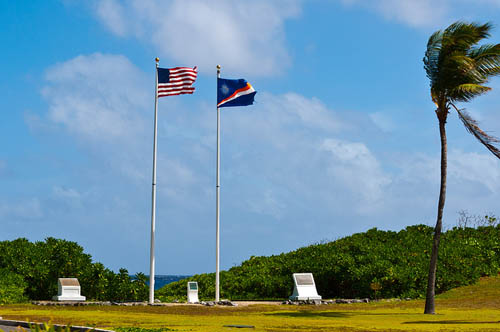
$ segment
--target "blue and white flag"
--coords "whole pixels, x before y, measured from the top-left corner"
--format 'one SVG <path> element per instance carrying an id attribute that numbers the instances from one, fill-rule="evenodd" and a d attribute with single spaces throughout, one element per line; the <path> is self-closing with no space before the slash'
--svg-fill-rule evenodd
<path id="1" fill-rule="evenodd" d="M 253 104 L 256 92 L 252 86 L 244 79 L 226 79 L 218 78 L 217 103 L 217 107 L 244 106 Z"/>

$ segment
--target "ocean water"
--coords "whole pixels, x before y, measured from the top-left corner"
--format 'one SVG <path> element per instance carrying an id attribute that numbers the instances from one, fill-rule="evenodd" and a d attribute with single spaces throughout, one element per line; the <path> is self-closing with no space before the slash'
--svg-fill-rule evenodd
<path id="1" fill-rule="evenodd" d="M 155 275 L 155 290 L 156 290 L 170 283 L 186 278 L 191 277 L 188 275 Z"/>

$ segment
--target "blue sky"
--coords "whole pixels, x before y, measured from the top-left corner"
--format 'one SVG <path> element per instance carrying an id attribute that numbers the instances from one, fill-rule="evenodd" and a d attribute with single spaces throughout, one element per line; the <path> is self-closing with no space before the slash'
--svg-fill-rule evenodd
<path id="1" fill-rule="evenodd" d="M 439 133 L 422 61 L 429 35 L 457 20 L 492 22 L 496 27 L 489 42 L 500 42 L 500 0 L 443 0 L 205 1 L 189 0 L 167 1 L 5 1 L 0 1 L 1 87 L 0 139 L 0 241 L 23 237 L 38 241 L 50 236 L 76 241 L 98 261 L 115 270 L 125 266 L 131 273 L 149 270 L 149 255 L 154 87 L 154 57 L 160 57 L 160 66 L 199 66 L 195 94 L 159 99 L 158 186 L 156 268 L 158 274 L 188 274 L 215 271 L 215 242 L 216 64 L 222 65 L 222 78 L 245 78 L 258 90 L 255 106 L 221 109 L 221 267 L 226 269 L 253 255 L 272 255 L 373 228 L 397 230 L 416 223 L 434 225 L 439 187 Z M 448 227 L 455 225 L 460 209 L 473 214 L 500 213 L 500 163 L 465 130 L 453 113 L 448 120 L 449 175 L 444 221 Z M 500 80 L 491 81 L 493 91 L 464 106 L 491 133 L 500 137 Z"/>

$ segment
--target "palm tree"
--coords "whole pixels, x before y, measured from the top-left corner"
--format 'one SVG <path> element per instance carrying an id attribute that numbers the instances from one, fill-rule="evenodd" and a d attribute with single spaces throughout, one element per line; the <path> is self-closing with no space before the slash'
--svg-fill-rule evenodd
<path id="1" fill-rule="evenodd" d="M 430 80 L 431 97 L 437 108 L 435 111 L 439 122 L 441 145 L 441 179 L 437 218 L 434 235 L 429 270 L 425 309 L 424 314 L 435 314 L 435 303 L 434 303 L 437 259 L 442 225 L 442 218 L 446 192 L 447 146 L 445 126 L 449 110 L 453 108 L 469 133 L 473 135 L 490 151 L 500 159 L 500 150 L 494 145 L 500 142 L 497 138 L 491 136 L 479 128 L 478 123 L 463 109 L 459 109 L 455 104 L 459 102 L 467 102 L 477 96 L 484 94 L 492 88 L 485 86 L 491 76 L 500 75 L 500 44 L 477 46 L 480 41 L 490 36 L 491 23 L 481 25 L 474 23 L 455 22 L 443 31 L 439 30 L 430 36 L 423 61 L 427 76 Z"/>

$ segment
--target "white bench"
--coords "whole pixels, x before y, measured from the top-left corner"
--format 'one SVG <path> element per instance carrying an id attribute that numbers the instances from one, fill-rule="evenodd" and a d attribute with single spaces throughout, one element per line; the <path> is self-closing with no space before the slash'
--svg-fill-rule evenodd
<path id="1" fill-rule="evenodd" d="M 198 286 L 197 282 L 193 281 L 187 283 L 187 302 L 190 303 L 197 303 L 199 302 L 198 293 Z"/>
<path id="2" fill-rule="evenodd" d="M 85 301 L 86 297 L 80 295 L 81 288 L 79 282 L 77 278 L 58 278 L 58 295 L 54 296 L 52 300 L 61 301 Z"/>
<path id="3" fill-rule="evenodd" d="M 317 292 L 314 280 L 312 273 L 293 273 L 294 285 L 294 289 L 293 294 L 288 298 L 293 301 L 310 300 L 321 300 L 322 298 Z"/>

